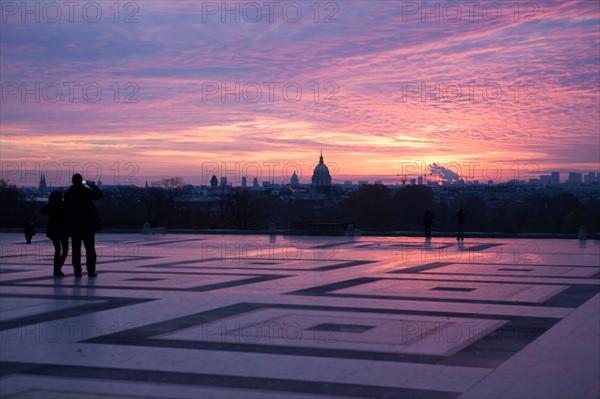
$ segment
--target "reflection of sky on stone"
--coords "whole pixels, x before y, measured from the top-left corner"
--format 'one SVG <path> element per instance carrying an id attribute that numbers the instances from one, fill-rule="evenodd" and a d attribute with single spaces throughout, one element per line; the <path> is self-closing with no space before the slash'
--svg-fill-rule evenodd
<path id="1" fill-rule="evenodd" d="M 277 160 L 294 161 L 307 166 L 316 160 L 318 150 L 323 148 L 327 161 L 336 161 L 343 174 L 396 174 L 405 161 L 432 162 L 468 161 L 510 163 L 538 162 L 541 170 L 597 170 L 599 157 L 598 55 L 599 51 L 598 21 L 600 5 L 593 1 L 537 2 L 536 23 L 514 23 L 515 9 L 502 3 L 503 16 L 497 24 L 484 20 L 476 10 L 473 23 L 469 23 L 467 7 L 460 22 L 433 21 L 433 14 L 422 24 L 419 15 L 403 15 L 405 1 L 337 1 L 336 23 L 321 22 L 334 10 L 320 3 L 319 23 L 314 22 L 313 2 L 300 2 L 303 12 L 300 22 L 288 23 L 279 10 L 257 23 L 221 21 L 221 15 L 203 15 L 202 2 L 151 2 L 138 2 L 137 23 L 114 23 L 114 11 L 104 2 L 101 21 L 89 24 L 76 11 L 74 23 L 69 23 L 66 6 L 60 23 L 20 21 L 20 16 L 9 15 L 3 4 L 1 47 L 3 97 L 2 112 L 2 161 L 26 160 L 53 161 L 59 155 L 74 161 L 138 162 L 146 175 L 179 174 L 184 169 L 195 169 L 200 161 L 241 162 Z M 43 87 L 51 82 L 98 82 L 103 96 L 95 105 L 84 101 L 77 87 L 74 103 L 68 103 L 68 87 L 63 87 L 62 99 L 55 103 L 7 94 L 7 82 L 28 82 L 31 88 L 36 80 Z M 207 82 L 226 83 L 229 90 L 240 82 L 242 94 L 238 103 L 233 95 L 206 95 Z M 286 102 L 281 90 L 287 82 L 302 88 L 302 98 L 294 103 Z M 422 81 L 426 90 L 442 89 L 442 100 L 462 96 L 456 101 L 434 101 L 432 92 L 421 101 Z M 323 101 L 336 87 L 324 85 L 333 81 L 339 88 L 333 104 Z M 262 88 L 262 98 L 255 102 L 244 101 L 257 95 L 256 86 L 244 86 L 254 81 Z M 527 18 L 526 3 L 520 3 L 520 21 Z M 315 102 L 315 81 L 320 83 L 319 102 Z M 120 22 L 134 9 L 120 10 Z M 497 101 L 491 102 L 499 86 L 503 93 Z M 119 102 L 115 103 L 115 82 L 119 83 Z M 128 95 L 140 102 L 123 104 Z M 133 81 L 140 91 L 124 86 Z M 288 96 L 295 96 L 294 88 L 288 87 Z"/>

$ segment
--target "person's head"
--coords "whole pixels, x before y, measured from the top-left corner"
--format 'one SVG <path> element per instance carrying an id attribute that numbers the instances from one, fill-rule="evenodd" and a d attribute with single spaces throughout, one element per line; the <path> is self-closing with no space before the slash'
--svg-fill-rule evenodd
<path id="1" fill-rule="evenodd" d="M 60 191 L 56 190 L 57 191 L 53 191 L 49 196 L 49 203 L 57 203 L 62 201 L 62 194 Z"/>
<path id="2" fill-rule="evenodd" d="M 77 173 L 75 173 L 72 177 L 72 184 L 75 185 L 81 185 L 83 181 L 83 178 L 81 174 Z"/>

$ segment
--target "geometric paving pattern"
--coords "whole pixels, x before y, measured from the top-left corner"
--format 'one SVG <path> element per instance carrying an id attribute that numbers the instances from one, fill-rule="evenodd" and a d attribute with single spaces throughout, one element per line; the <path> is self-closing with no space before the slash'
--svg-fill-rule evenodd
<path id="1" fill-rule="evenodd" d="M 468 239 L 461 246 L 449 238 L 437 238 L 427 245 L 418 238 L 275 237 L 250 235 L 175 235 L 97 234 L 98 277 L 75 279 L 68 258 L 64 278 L 52 278 L 52 244 L 38 235 L 31 246 L 23 244 L 22 234 L 0 233 L 0 396 L 4 398 L 338 398 L 363 397 L 386 398 L 501 398 L 600 397 L 600 241 L 504 239 Z"/>

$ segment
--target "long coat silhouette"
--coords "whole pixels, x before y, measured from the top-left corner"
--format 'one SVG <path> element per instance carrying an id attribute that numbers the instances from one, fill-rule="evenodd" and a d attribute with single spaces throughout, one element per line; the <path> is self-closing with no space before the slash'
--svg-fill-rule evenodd
<path id="1" fill-rule="evenodd" d="M 61 269 L 65 262 L 68 254 L 69 247 L 67 231 L 66 209 L 63 200 L 62 195 L 60 191 L 53 191 L 49 198 L 49 202 L 41 209 L 41 213 L 48 216 L 47 237 L 51 239 L 55 250 L 54 257 L 54 275 L 59 277 L 64 275 Z"/>
<path id="2" fill-rule="evenodd" d="M 64 196 L 67 213 L 67 230 L 72 239 L 72 261 L 75 274 L 75 277 L 81 277 L 81 244 L 83 244 L 86 250 L 86 268 L 88 273 L 88 277 L 96 277 L 96 262 L 97 256 L 95 248 L 95 232 L 101 229 L 100 220 L 98 213 L 94 205 L 93 201 L 102 198 L 102 193 L 98 187 L 94 184 L 84 185 L 80 174 L 75 174 L 72 179 L 73 184 L 67 191 Z"/>
<path id="3" fill-rule="evenodd" d="M 101 229 L 100 219 L 97 211 L 94 205 L 93 201 L 102 198 L 102 193 L 96 185 L 73 184 L 65 193 L 64 198 L 67 214 L 67 231 L 69 236 L 76 237 L 83 237 L 92 234 Z"/>
<path id="4" fill-rule="evenodd" d="M 66 213 L 66 209 L 60 192 L 56 191 L 51 194 L 49 203 L 42 207 L 41 212 L 44 215 L 48 216 L 47 232 L 46 236 L 52 240 L 59 240 L 67 237 Z"/>

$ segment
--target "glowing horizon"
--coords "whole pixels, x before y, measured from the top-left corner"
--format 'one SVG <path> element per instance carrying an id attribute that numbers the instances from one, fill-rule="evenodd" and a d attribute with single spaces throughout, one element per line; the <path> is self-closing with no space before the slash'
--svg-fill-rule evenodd
<path id="1" fill-rule="evenodd" d="M 219 2 L 120 2 L 118 15 L 108 3 L 101 3 L 102 15 L 96 23 L 93 6 L 84 14 L 63 9 L 59 22 L 49 22 L 58 15 L 48 6 L 21 15 L 21 2 L 3 2 L 0 41 L 2 84 L 0 148 L 3 166 L 26 164 L 25 169 L 35 169 L 34 165 L 98 163 L 108 176 L 112 165 L 136 164 L 138 176 L 202 176 L 203 165 L 279 163 L 276 183 L 285 175 L 281 170 L 289 162 L 302 168 L 302 182 L 307 182 L 322 148 L 326 163 L 335 163 L 337 176 L 364 176 L 367 180 L 404 173 L 406 165 L 439 163 L 475 166 L 476 178 L 484 179 L 482 168 L 489 164 L 500 165 L 504 172 L 499 181 L 519 177 L 533 178 L 554 171 L 600 171 L 599 36 L 600 3 L 573 0 L 550 2 L 481 2 L 489 13 L 457 14 L 456 3 L 430 2 L 423 22 L 419 2 L 386 1 L 282 2 L 271 15 L 263 2 L 227 2 L 231 14 L 222 14 Z M 295 16 L 293 3 L 300 7 L 303 16 L 293 23 Z M 250 22 L 257 15 L 256 3 L 262 8 L 262 20 Z M 83 99 L 81 90 L 86 84 L 88 97 Z M 498 7 L 504 14 L 493 22 Z M 94 98 L 99 87 L 103 97 Z M 303 96 L 295 98 L 299 87 Z"/>

